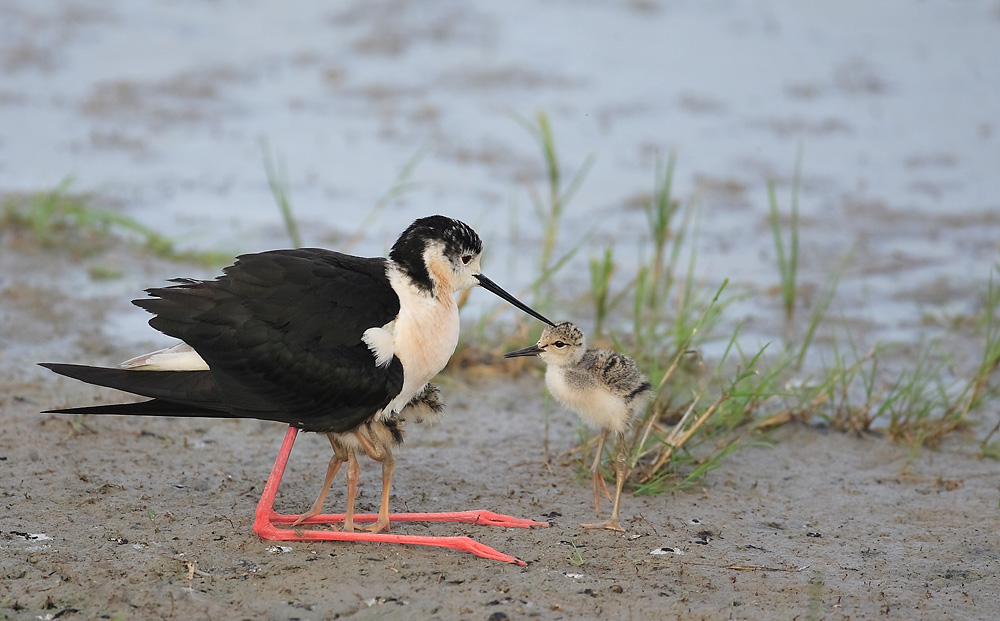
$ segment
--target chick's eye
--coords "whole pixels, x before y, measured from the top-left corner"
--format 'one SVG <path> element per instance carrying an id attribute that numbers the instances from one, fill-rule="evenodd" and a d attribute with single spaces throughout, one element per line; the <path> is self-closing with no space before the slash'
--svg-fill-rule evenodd
<path id="1" fill-rule="evenodd" d="M 559 348 L 565 347 L 563 346 L 567 345 L 563 342 L 561 341 L 557 341 L 552 344 L 556 347 Z"/>
<path id="2" fill-rule="evenodd" d="M 463 264 L 468 264 L 472 259 L 472 255 L 470 255 L 466 254 L 461 257 Z"/>

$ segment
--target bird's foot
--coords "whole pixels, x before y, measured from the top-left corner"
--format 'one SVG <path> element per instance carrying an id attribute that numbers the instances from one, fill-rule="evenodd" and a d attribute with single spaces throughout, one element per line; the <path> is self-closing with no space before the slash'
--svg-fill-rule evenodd
<path id="1" fill-rule="evenodd" d="M 360 530 L 371 533 L 387 532 L 386 533 L 390 532 L 390 522 L 387 516 L 384 518 L 380 517 L 376 522 Z"/>
<path id="2" fill-rule="evenodd" d="M 623 528 L 622 528 L 618 519 L 612 519 L 599 523 L 587 523 L 581 524 L 581 527 L 585 529 L 604 529 L 619 532 L 625 532 Z"/>
<path id="3" fill-rule="evenodd" d="M 455 521 L 499 527 L 516 528 L 549 527 L 548 522 L 540 522 L 528 519 L 520 518 L 484 510 L 475 510 L 445 515 L 460 516 L 464 518 Z"/>
<path id="4" fill-rule="evenodd" d="M 310 518 L 320 514 L 322 511 L 314 508 L 300 515 L 295 521 L 291 523 L 291 526 L 297 526 L 303 523 Z"/>

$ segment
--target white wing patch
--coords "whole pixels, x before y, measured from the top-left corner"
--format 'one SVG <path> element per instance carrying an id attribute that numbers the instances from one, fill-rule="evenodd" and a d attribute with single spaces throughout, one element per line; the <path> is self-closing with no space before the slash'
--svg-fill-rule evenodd
<path id="1" fill-rule="evenodd" d="M 119 364 L 119 368 L 143 371 L 190 371 L 209 370 L 209 366 L 192 347 L 182 342 L 174 346 L 145 354 L 133 358 Z"/>
<path id="2" fill-rule="evenodd" d="M 375 327 L 367 329 L 363 334 L 362 340 L 366 345 L 375 357 L 375 366 L 380 367 L 384 367 L 388 366 L 392 359 L 395 351 L 394 334 L 394 322 L 390 322 L 383 327 Z"/>

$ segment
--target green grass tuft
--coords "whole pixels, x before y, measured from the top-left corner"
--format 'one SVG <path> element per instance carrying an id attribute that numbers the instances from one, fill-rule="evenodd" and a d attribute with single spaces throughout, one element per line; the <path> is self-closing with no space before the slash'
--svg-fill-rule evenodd
<path id="1" fill-rule="evenodd" d="M 548 282 L 559 266 L 565 263 L 570 255 L 564 255 L 559 259 L 554 259 L 560 225 L 566 207 L 578 191 L 594 162 L 593 156 L 588 156 L 579 170 L 575 173 L 567 184 L 563 185 L 563 175 L 553 132 L 548 116 L 543 110 L 537 113 L 535 125 L 518 115 L 512 116 L 536 141 L 541 149 L 547 187 L 544 196 L 532 183 L 527 186 L 535 212 L 543 228 L 543 236 L 539 259 L 539 271 L 547 277 L 539 280 L 535 291 L 536 303 L 544 310 L 547 296 L 540 295 L 541 285 Z"/>
<path id="2" fill-rule="evenodd" d="M 773 235 L 780 280 L 780 288 L 785 314 L 786 321 L 790 323 L 794 316 L 797 297 L 797 286 L 799 255 L 799 206 L 798 201 L 801 181 L 802 147 L 800 143 L 792 180 L 789 223 L 789 240 L 787 249 L 784 242 L 775 185 L 774 181 L 768 181 L 767 185 L 769 204 L 770 223 Z"/>
<path id="3" fill-rule="evenodd" d="M 302 248 L 302 238 L 292 210 L 286 164 L 283 155 L 272 153 L 266 141 L 262 141 L 261 145 L 263 162 L 269 187 L 281 214 L 291 245 L 295 248 Z"/>
<path id="4" fill-rule="evenodd" d="M 4 197 L 0 209 L 0 230 L 12 231 L 28 238 L 34 243 L 46 248 L 66 248 L 78 255 L 87 256 L 101 252 L 110 246 L 125 241 L 137 242 L 148 252 L 163 259 L 207 265 L 216 265 L 229 260 L 230 256 L 219 253 L 177 250 L 172 240 L 135 220 L 115 211 L 93 206 L 99 200 L 91 194 L 70 192 L 73 178 L 67 178 L 54 189 L 30 194 L 9 194 Z M 95 267 L 94 278 L 115 277 L 110 272 Z"/>

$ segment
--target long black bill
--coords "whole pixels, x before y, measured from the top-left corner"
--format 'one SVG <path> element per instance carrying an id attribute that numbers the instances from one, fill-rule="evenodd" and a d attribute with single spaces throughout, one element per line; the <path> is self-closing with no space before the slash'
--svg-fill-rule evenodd
<path id="1" fill-rule="evenodd" d="M 533 309 L 518 300 L 494 282 L 482 274 L 475 275 L 481 286 L 501 298 L 523 311 L 544 322 L 550 326 L 554 326 L 555 324 Z"/>
<path id="2" fill-rule="evenodd" d="M 536 344 L 522 349 L 509 352 L 504 354 L 503 358 L 510 358 L 526 356 L 536 356 L 545 351 Z"/>

